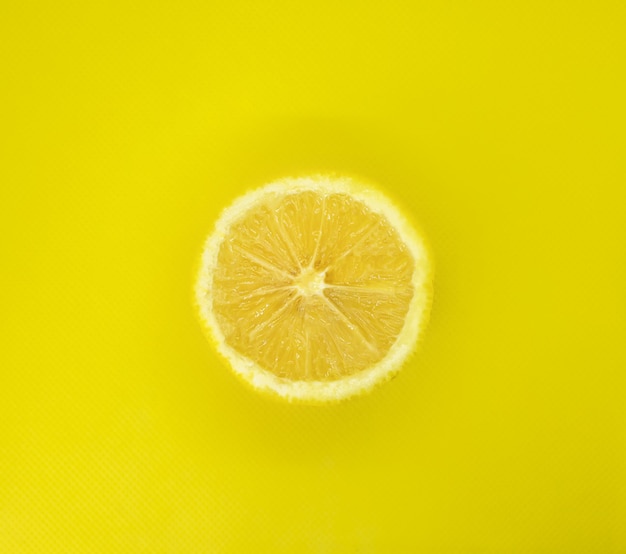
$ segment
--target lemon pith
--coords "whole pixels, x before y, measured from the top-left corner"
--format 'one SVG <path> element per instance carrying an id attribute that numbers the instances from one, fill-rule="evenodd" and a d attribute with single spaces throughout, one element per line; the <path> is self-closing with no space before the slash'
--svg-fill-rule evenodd
<path id="1" fill-rule="evenodd" d="M 236 373 L 255 388 L 292 400 L 319 402 L 344 398 L 368 390 L 393 375 L 413 349 L 430 306 L 431 268 L 424 242 L 401 214 L 381 193 L 360 186 L 348 178 L 315 177 L 281 180 L 244 195 L 222 213 L 204 248 L 195 293 L 202 323 Z"/>

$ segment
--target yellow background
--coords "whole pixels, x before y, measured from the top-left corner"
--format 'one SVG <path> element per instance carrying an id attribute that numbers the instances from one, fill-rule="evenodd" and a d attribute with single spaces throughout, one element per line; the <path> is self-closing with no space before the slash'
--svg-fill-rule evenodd
<path id="1" fill-rule="evenodd" d="M 0 10 L 0 39 L 2 47 L 0 170 L 0 546 L 1 554 L 310 552 L 541 553 L 626 553 L 626 275 L 625 48 L 626 7 L 619 1 L 209 2 L 5 2 Z M 193 263 L 220 209 L 245 190 L 279 176 L 329 170 L 360 175 L 378 182 L 420 221 L 434 250 L 437 296 L 422 348 L 396 380 L 370 396 L 332 407 L 294 407 L 256 396 L 237 381 L 206 344 L 190 304 Z"/>

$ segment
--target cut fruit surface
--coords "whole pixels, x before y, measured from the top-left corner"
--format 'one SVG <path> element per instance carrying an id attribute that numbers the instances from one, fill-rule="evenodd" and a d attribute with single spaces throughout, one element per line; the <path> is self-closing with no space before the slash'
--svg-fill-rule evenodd
<path id="1" fill-rule="evenodd" d="M 245 195 L 224 211 L 204 247 L 195 293 L 201 321 L 235 372 L 252 386 L 290 400 L 317 402 L 337 400 L 366 391 L 390 377 L 413 350 L 429 309 L 431 294 L 431 268 L 424 242 L 395 207 L 380 193 L 363 187 L 348 179 L 314 177 L 282 180 Z"/>

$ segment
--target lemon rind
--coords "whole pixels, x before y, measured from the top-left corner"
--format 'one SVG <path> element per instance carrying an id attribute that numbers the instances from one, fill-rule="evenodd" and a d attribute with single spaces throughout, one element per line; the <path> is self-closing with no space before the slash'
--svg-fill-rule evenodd
<path id="1" fill-rule="evenodd" d="M 215 344 L 218 351 L 229 363 L 233 371 L 256 390 L 268 393 L 292 402 L 321 403 L 337 401 L 367 392 L 394 376 L 415 349 L 428 318 L 432 296 L 432 266 L 426 243 L 396 206 L 382 193 L 370 186 L 366 186 L 349 177 L 319 176 L 285 178 L 251 191 L 237 199 L 222 212 L 215 225 L 214 230 L 205 241 L 195 287 L 195 300 L 202 325 Z M 414 293 L 405 318 L 405 325 L 385 357 L 371 367 L 356 374 L 332 381 L 295 381 L 282 378 L 263 368 L 228 345 L 212 310 L 213 302 L 212 274 L 217 262 L 219 250 L 232 225 L 265 197 L 272 194 L 285 195 L 298 193 L 305 191 L 322 192 L 328 194 L 345 193 L 362 202 L 373 212 L 383 215 L 396 230 L 416 261 L 412 281 Z"/>

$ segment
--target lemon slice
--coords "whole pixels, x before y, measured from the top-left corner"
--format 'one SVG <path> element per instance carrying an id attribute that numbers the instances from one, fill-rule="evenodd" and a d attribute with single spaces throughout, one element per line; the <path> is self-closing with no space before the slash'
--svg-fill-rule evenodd
<path id="1" fill-rule="evenodd" d="M 338 400 L 370 390 L 393 375 L 410 354 L 424 325 L 431 301 L 431 266 L 425 243 L 397 208 L 382 194 L 347 178 L 315 177 L 283 179 L 242 196 L 223 212 L 205 244 L 195 290 L 195 296 L 201 321 L 220 352 L 239 376 L 259 391 L 270 392 L 287 400 L 315 403 Z"/>

